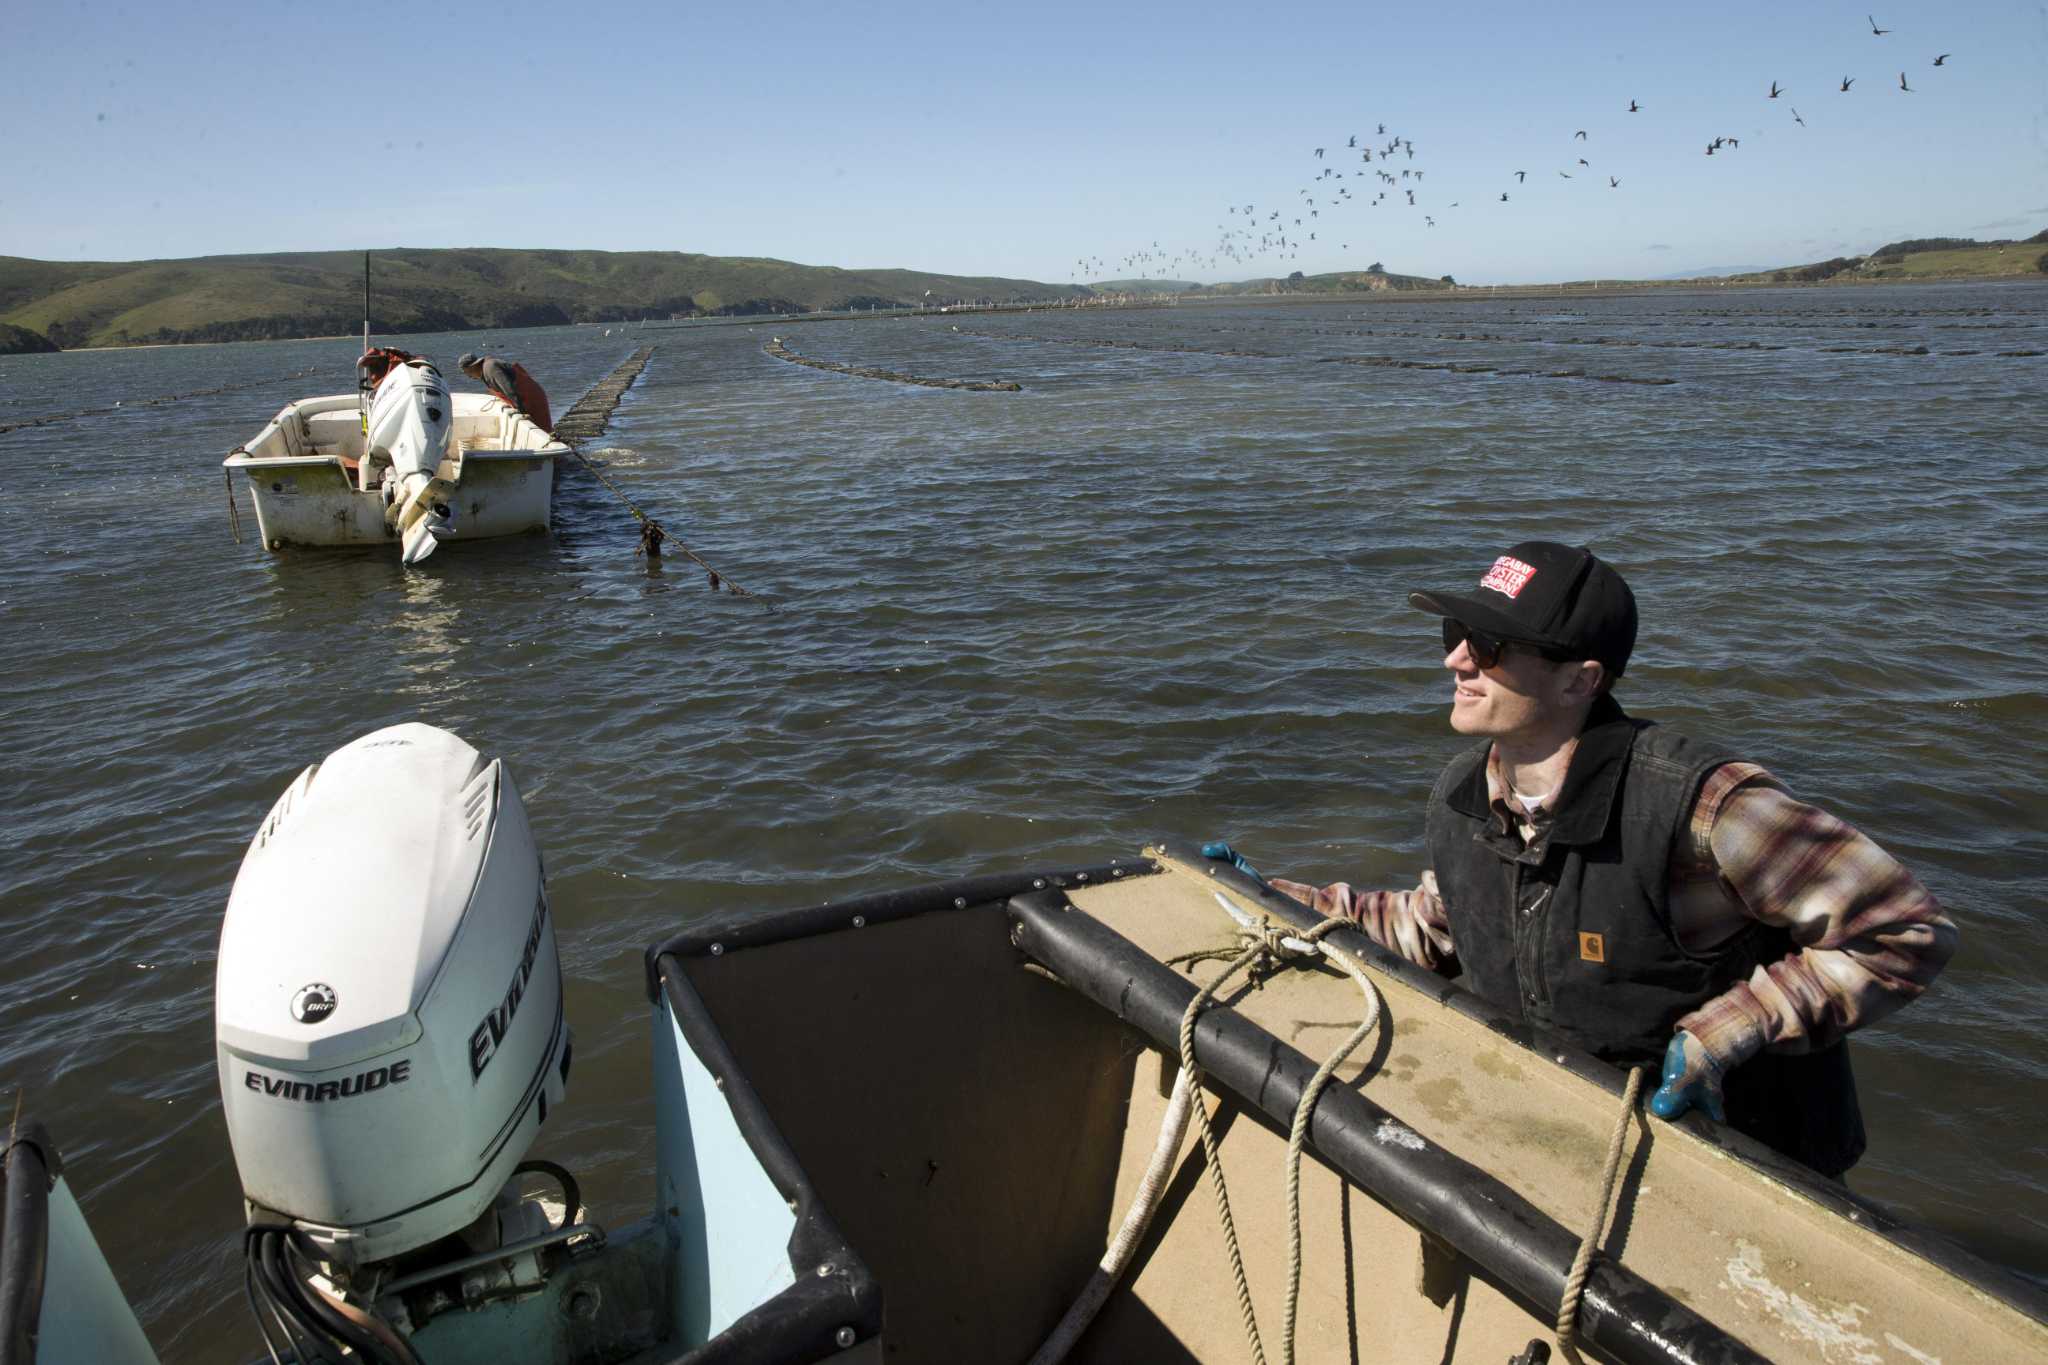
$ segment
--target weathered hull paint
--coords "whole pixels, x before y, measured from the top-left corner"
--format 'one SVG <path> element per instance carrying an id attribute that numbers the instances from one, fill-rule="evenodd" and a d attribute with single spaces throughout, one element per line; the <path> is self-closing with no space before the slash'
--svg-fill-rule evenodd
<path id="1" fill-rule="evenodd" d="M 271 550 L 384 545 L 398 536 L 386 523 L 382 488 L 360 489 L 348 464 L 362 457 L 363 445 L 351 395 L 307 399 L 288 406 L 257 438 L 225 459 L 225 468 L 246 474 L 263 543 Z M 437 475 L 452 485 L 456 530 L 451 542 L 505 537 L 549 528 L 556 460 L 568 448 L 516 414 L 503 411 L 486 395 L 454 394 L 456 449 L 442 462 Z"/>
<path id="2" fill-rule="evenodd" d="M 385 522 L 383 493 L 351 489 L 339 460 L 315 457 L 285 461 L 250 461 L 246 466 L 262 539 L 270 549 L 380 545 L 397 539 Z M 550 524 L 554 455 L 470 452 L 452 462 L 461 467 L 456 481 L 457 533 L 450 543 L 547 530 Z"/>

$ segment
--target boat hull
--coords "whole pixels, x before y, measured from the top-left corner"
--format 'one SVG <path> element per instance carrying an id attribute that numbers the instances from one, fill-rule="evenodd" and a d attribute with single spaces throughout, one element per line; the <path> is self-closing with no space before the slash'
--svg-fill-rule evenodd
<path id="1" fill-rule="evenodd" d="M 310 399 L 288 406 L 256 439 L 224 460 L 225 468 L 246 475 L 263 544 L 271 550 L 387 545 L 398 541 L 398 531 L 386 524 L 387 501 L 379 473 L 369 487 L 362 487 L 362 436 L 352 396 Z M 457 530 L 444 545 L 549 530 L 556 461 L 568 448 L 488 395 L 457 394 L 450 452 L 440 463 L 436 476 L 453 488 L 449 500 Z"/>

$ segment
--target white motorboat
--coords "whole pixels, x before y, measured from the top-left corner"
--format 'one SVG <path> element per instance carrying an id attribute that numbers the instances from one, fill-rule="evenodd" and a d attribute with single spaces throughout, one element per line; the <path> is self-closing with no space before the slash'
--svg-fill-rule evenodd
<path id="1" fill-rule="evenodd" d="M 399 544 L 405 564 L 418 564 L 446 539 L 480 539 L 548 529 L 555 461 L 568 447 L 494 394 L 451 393 L 431 362 L 382 346 L 366 352 L 359 366 L 359 393 L 314 397 L 291 402 L 249 442 L 229 454 L 223 465 L 247 474 L 263 542 L 271 549 Z"/>

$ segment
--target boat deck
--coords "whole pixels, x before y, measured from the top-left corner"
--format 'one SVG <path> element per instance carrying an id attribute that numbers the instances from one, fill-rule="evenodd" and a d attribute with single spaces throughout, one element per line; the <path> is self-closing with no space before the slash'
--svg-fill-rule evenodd
<path id="1" fill-rule="evenodd" d="M 1794 1168 L 1781 1181 L 1721 1142 L 1637 1113 L 1629 1124 L 1606 1254 L 1770 1359 L 1873 1362 L 2038 1360 L 2048 1340 L 2040 1324 L 1872 1230 L 1869 1215 Z M 1381 1026 L 1336 1077 L 1397 1117 L 1376 1135 L 1381 1143 L 1437 1145 L 1497 1178 L 1574 1233 L 1592 1225 L 1607 1145 L 1621 1109 L 1615 1088 L 1529 1049 L 1399 976 L 1373 973 L 1385 1007 Z M 1350 1360 L 1349 1339 L 1375 1342 L 1384 1359 L 1500 1362 L 1498 1342 L 1528 1328 L 1527 1313 L 1495 1287 L 1459 1272 L 1448 1257 L 1428 1258 L 1419 1234 L 1312 1159 L 1304 1162 L 1304 1304 L 1344 1302 L 1356 1328 L 1324 1311 L 1303 1320 L 1302 1359 Z M 1261 913 L 1261 902 L 1155 850 L 1167 875 L 1067 890 L 1075 905 L 1158 960 L 1237 943 L 1235 925 L 1214 898 L 1222 892 L 1246 912 Z M 1284 1134 L 1237 1122 L 1222 1146 L 1234 1211 L 1248 1254 L 1247 1271 L 1270 1343 L 1285 1290 Z M 1198 1191 L 1130 1285 L 1131 1296 L 1162 1321 L 1188 1321 L 1202 1304 L 1236 1297 L 1210 1191 Z M 1328 968 L 1289 971 L 1252 990 L 1233 982 L 1229 1005 L 1278 1039 L 1319 1062 L 1361 1019 L 1361 992 L 1349 977 Z M 1115 1203 L 1124 1209 L 1149 1157 L 1175 1060 L 1138 1067 Z M 1436 1324 L 1388 1302 L 1431 1276 L 1451 1297 Z M 1191 1135 L 1177 1185 L 1189 1185 L 1200 1164 Z M 1221 961 L 1195 964 L 1200 981 L 1222 973 Z M 1114 1305 L 1097 1331 L 1116 1330 Z"/>

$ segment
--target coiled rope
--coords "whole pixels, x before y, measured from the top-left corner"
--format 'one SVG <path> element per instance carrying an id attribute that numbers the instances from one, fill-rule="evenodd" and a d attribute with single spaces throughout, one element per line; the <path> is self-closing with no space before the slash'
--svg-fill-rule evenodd
<path id="1" fill-rule="evenodd" d="M 1283 1324 L 1282 1363 L 1294 1365 L 1302 1262 L 1300 1215 L 1300 1163 L 1315 1105 L 1334 1074 L 1379 1023 L 1382 1001 L 1360 959 L 1323 940 L 1333 929 L 1357 927 L 1347 919 L 1332 916 L 1298 937 L 1244 915 L 1219 894 L 1217 899 L 1239 923 L 1241 948 L 1203 949 L 1166 960 L 1169 966 L 1230 958 L 1226 970 L 1199 990 L 1183 1013 L 1178 1041 L 1180 1066 L 1155 1149 L 1124 1220 L 1095 1273 L 1029 1365 L 1055 1365 L 1067 1356 L 1108 1298 L 1153 1219 L 1191 1116 L 1196 1122 L 1205 1166 L 1211 1176 L 1247 1339 L 1257 1365 L 1268 1365 L 1208 1107 L 1200 1097 L 1202 1073 L 1194 1058 L 1193 1035 L 1197 1019 L 1231 977 L 1247 969 L 1254 986 L 1285 965 L 1306 965 L 1320 957 L 1337 965 L 1359 985 L 1367 1006 L 1354 1031 L 1326 1058 L 1301 1094 L 1290 1129 L 1286 1178 L 1289 1232 L 1289 1277 Z M 1584 1365 L 1576 1346 L 1578 1313 L 1592 1258 L 1606 1232 L 1628 1127 L 1636 1111 L 1644 1070 L 1637 1066 L 1629 1071 L 1619 1115 L 1606 1152 L 1594 1222 L 1582 1239 L 1566 1281 L 1554 1332 L 1559 1353 L 1573 1365 Z"/>
<path id="2" fill-rule="evenodd" d="M 1113 1288 L 1156 1210 L 1190 1116 L 1196 1121 L 1205 1166 L 1211 1175 L 1248 1342 L 1257 1365 L 1267 1364 L 1209 1110 L 1200 1095 L 1202 1073 L 1194 1057 L 1193 1035 L 1197 1019 L 1231 978 L 1248 969 L 1255 984 L 1286 965 L 1305 965 L 1327 958 L 1358 983 L 1366 1003 L 1363 1016 L 1350 1035 L 1328 1056 L 1300 1095 L 1290 1132 L 1286 1178 L 1289 1227 L 1289 1277 L 1282 1342 L 1282 1365 L 1293 1363 L 1302 1265 L 1299 1188 L 1300 1162 L 1315 1105 L 1335 1072 L 1377 1025 L 1382 1015 L 1381 1001 L 1360 960 L 1323 940 L 1334 929 L 1355 927 L 1350 920 L 1333 916 L 1300 936 L 1244 915 L 1219 894 L 1217 899 L 1239 924 L 1241 948 L 1203 950 L 1167 960 L 1170 966 L 1231 957 L 1226 969 L 1198 991 L 1183 1014 L 1179 1036 L 1180 1069 L 1152 1159 L 1115 1240 L 1078 1299 L 1031 1361 L 1031 1365 L 1051 1365 L 1066 1357 Z"/>

